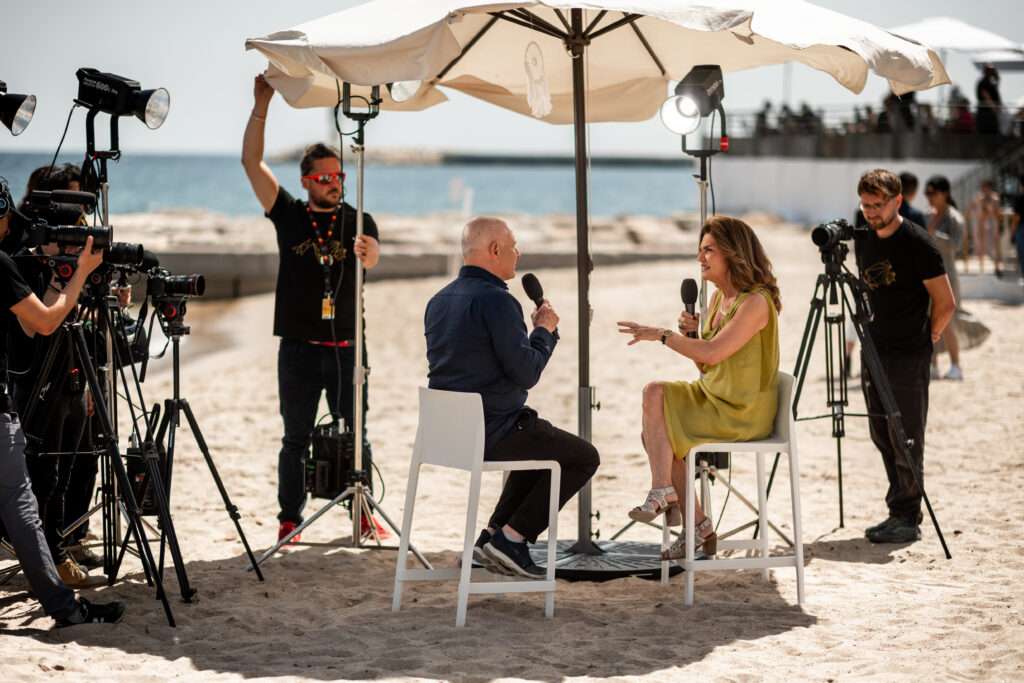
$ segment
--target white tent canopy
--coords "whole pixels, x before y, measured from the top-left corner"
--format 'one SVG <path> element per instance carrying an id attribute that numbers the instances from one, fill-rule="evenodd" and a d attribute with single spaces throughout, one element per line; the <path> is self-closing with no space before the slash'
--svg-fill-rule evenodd
<path id="1" fill-rule="evenodd" d="M 977 68 L 982 69 L 986 64 L 990 64 L 1000 71 L 1006 71 L 1015 72 L 1024 71 L 1024 49 L 1020 50 L 1001 50 L 975 53 L 971 55 L 971 59 Z"/>
<path id="2" fill-rule="evenodd" d="M 505 108 L 529 115 L 531 79 L 523 62 L 528 49 L 534 49 L 551 103 L 550 111 L 540 118 L 553 124 L 573 121 L 573 75 L 562 38 L 536 31 L 538 20 L 561 32 L 568 9 L 585 9 L 585 23 L 597 22 L 586 50 L 588 121 L 638 121 L 652 117 L 664 99 L 668 82 L 682 79 L 694 64 L 717 63 L 726 72 L 795 61 L 828 73 L 843 86 L 858 94 L 864 87 L 870 70 L 887 79 L 897 94 L 949 82 L 936 53 L 872 25 L 799 0 L 551 0 L 501 3 L 466 0 L 377 0 L 260 38 L 247 39 L 245 47 L 265 53 L 270 63 L 269 80 L 293 107 L 329 106 L 337 102 L 337 79 L 361 86 L 416 80 L 426 83 L 415 98 L 399 106 L 385 97 L 384 109 L 423 109 L 446 99 L 435 86 L 453 88 Z M 627 21 L 631 26 L 602 33 L 601 28 Z M 517 17 L 525 9 L 535 19 Z"/>
<path id="3" fill-rule="evenodd" d="M 1020 51 L 1022 46 L 1005 37 L 956 19 L 947 17 L 933 17 L 921 21 L 890 29 L 892 33 L 921 43 L 935 50 L 947 50 L 963 52 L 1001 51 Z"/>

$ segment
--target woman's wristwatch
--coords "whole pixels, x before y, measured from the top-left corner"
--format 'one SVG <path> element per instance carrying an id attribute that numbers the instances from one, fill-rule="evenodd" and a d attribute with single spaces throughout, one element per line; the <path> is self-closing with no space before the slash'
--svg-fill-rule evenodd
<path id="1" fill-rule="evenodd" d="M 667 338 L 673 334 L 671 330 L 665 328 L 662 332 L 660 339 L 661 343 L 664 345 L 666 344 Z"/>

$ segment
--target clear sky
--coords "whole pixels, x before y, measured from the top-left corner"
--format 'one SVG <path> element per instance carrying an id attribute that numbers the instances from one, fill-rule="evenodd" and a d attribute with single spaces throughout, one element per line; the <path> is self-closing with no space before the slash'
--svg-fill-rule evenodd
<path id="1" fill-rule="evenodd" d="M 244 51 L 244 39 L 266 35 L 359 3 L 352 0 L 305 0 L 301 2 L 222 0 L 97 0 L 72 3 L 56 0 L 33 0 L 21 3 L 5 2 L 0 15 L 0 80 L 6 81 L 11 92 L 35 93 L 40 101 L 31 127 L 18 138 L 0 134 L 0 152 L 54 150 L 77 89 L 76 68 L 88 66 L 134 78 L 145 88 L 166 87 L 173 98 L 169 118 L 162 128 L 153 132 L 131 118 L 121 121 L 121 147 L 124 152 L 184 152 L 237 154 L 252 98 L 252 77 L 266 66 L 259 53 Z M 479 151 L 572 153 L 572 126 L 551 126 L 447 90 L 450 102 L 420 113 L 385 113 L 368 129 L 367 144 L 391 147 L 422 147 Z M 890 28 L 933 16 L 952 16 L 1024 44 L 1024 2 L 1011 0 L 818 0 L 816 4 Z M 679 144 L 655 119 L 642 123 L 591 125 L 591 150 L 596 153 L 671 154 Z M 887 92 L 886 82 L 872 75 L 862 95 L 852 95 L 828 77 L 801 65 L 792 66 L 791 103 L 807 101 L 813 106 L 878 104 Z M 327 117 L 323 110 L 293 110 L 276 97 L 267 131 L 267 152 L 293 148 L 326 135 Z M 731 110 L 751 110 L 767 99 L 782 100 L 784 67 L 777 66 L 726 75 L 726 105 Z M 978 72 L 966 56 L 950 53 L 946 69 L 971 99 Z M 1003 74 L 1001 86 L 1004 102 L 1013 103 L 1024 96 L 1024 75 Z M 84 112 L 78 110 L 73 118 L 65 148 L 76 152 L 84 148 Z M 929 92 L 918 99 L 933 102 L 937 95 Z M 99 141 L 106 141 L 105 122 Z"/>

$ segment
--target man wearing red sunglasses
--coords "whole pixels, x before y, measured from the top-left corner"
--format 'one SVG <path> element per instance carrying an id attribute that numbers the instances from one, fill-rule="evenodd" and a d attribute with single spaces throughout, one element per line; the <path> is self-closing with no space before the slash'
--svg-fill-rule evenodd
<path id="1" fill-rule="evenodd" d="M 282 187 L 263 158 L 265 121 L 274 90 L 261 74 L 254 79 L 254 106 L 243 137 L 242 163 L 257 198 L 275 227 L 280 258 L 275 301 L 274 334 L 281 338 L 278 359 L 279 401 L 284 430 L 278 464 L 279 540 L 293 531 L 301 522 L 306 499 L 303 458 L 307 455 L 321 395 L 326 393 L 331 415 L 353 425 L 352 373 L 354 365 L 355 257 L 369 270 L 379 261 L 378 229 L 372 217 L 365 213 L 363 235 L 356 239 L 356 209 L 343 201 L 343 176 L 338 151 L 321 142 L 307 147 L 300 164 L 301 184 L 307 195 L 305 200 L 295 198 Z M 371 473 L 372 454 L 364 433 L 364 468 Z M 368 408 L 366 384 L 363 410 Z"/>

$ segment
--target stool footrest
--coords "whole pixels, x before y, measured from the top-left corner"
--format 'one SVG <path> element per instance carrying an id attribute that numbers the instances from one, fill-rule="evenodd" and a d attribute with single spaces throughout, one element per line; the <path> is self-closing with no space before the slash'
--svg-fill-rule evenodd
<path id="1" fill-rule="evenodd" d="M 686 571 L 698 571 L 720 569 L 762 569 L 774 567 L 791 567 L 796 566 L 796 556 L 792 555 L 764 558 L 741 558 L 696 560 L 692 562 L 687 562 L 683 560 L 678 561 Z"/>

